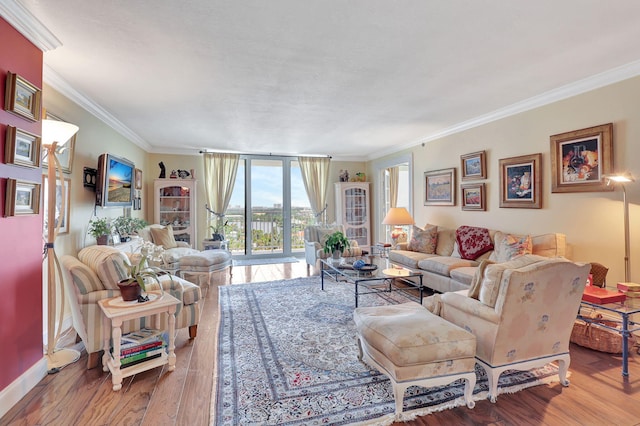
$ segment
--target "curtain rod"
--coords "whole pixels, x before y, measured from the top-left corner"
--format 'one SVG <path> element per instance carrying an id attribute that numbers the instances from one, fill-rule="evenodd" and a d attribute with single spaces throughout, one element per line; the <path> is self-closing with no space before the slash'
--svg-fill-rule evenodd
<path id="1" fill-rule="evenodd" d="M 315 157 L 319 158 L 326 157 L 331 159 L 333 157 L 330 155 L 301 155 L 299 156 L 295 155 L 275 154 L 271 153 L 267 154 L 261 154 L 239 153 L 235 153 L 235 154 L 252 156 L 261 157 L 282 157 L 297 158 L 302 156 L 303 157 Z M 211 153 L 217 153 L 214 151 L 210 151 L 200 150 L 199 152 L 200 154 Z"/>

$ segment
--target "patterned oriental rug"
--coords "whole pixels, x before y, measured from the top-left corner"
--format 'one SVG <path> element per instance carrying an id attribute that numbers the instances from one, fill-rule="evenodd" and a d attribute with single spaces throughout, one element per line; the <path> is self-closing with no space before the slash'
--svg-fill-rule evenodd
<path id="1" fill-rule="evenodd" d="M 220 295 L 220 317 L 218 351 L 218 377 L 212 401 L 211 422 L 216 425 L 388 424 L 394 420 L 394 401 L 391 384 L 385 376 L 359 362 L 353 319 L 354 301 L 353 286 L 325 280 L 325 291 L 321 290 L 319 277 L 300 279 L 219 287 Z M 464 405 L 464 383 L 459 381 L 447 386 L 432 388 L 411 387 L 405 394 L 404 420 L 420 415 Z M 524 372 L 508 371 L 499 378 L 499 393 L 512 393 L 536 385 L 557 381 L 557 369 L 553 364 L 542 368 Z M 373 306 L 406 302 L 410 299 L 402 292 L 360 296 L 358 306 Z M 487 380 L 483 369 L 476 365 L 478 380 L 474 392 L 474 400 L 486 399 L 488 393 Z"/>

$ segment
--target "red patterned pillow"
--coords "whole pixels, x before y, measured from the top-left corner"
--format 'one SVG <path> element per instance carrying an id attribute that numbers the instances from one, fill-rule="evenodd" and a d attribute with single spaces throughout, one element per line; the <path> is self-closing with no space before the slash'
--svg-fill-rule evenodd
<path id="1" fill-rule="evenodd" d="M 493 249 L 494 247 L 488 229 L 484 228 L 467 226 L 460 226 L 456 231 L 456 241 L 457 239 L 460 254 L 462 259 L 474 260 L 483 254 Z"/>

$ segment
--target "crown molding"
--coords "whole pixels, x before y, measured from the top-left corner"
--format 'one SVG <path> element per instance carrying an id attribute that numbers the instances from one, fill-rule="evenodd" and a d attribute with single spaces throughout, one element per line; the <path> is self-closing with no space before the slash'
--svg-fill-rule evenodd
<path id="1" fill-rule="evenodd" d="M 439 139 L 530 110 L 547 105 L 603 87 L 640 75 L 640 60 L 639 60 L 568 84 L 538 95 L 471 119 L 467 120 L 403 145 L 380 151 L 367 159 L 372 160 Z"/>
<path id="2" fill-rule="evenodd" d="M 44 65 L 43 78 L 44 82 L 100 120 L 112 128 L 117 132 L 141 148 L 148 152 L 152 151 L 152 146 L 137 134 L 130 129 L 106 110 L 92 100 L 92 99 L 75 89 L 54 70 L 50 66 L 45 63 Z"/>
<path id="3" fill-rule="evenodd" d="M 5 20 L 43 52 L 50 51 L 62 46 L 62 42 L 40 21 L 20 3 L 14 0 L 0 0 L 0 14 Z"/>

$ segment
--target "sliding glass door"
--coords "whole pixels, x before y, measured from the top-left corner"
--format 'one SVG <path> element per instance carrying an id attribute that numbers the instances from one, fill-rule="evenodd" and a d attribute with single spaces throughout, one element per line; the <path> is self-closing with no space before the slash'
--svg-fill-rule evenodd
<path id="1" fill-rule="evenodd" d="M 299 166 L 295 158 L 271 156 L 248 156 L 242 156 L 231 201 L 225 217 L 227 221 L 226 234 L 234 256 L 251 258 L 260 257 L 285 257 L 304 252 L 303 233 L 304 227 L 314 219 L 302 180 Z"/>

